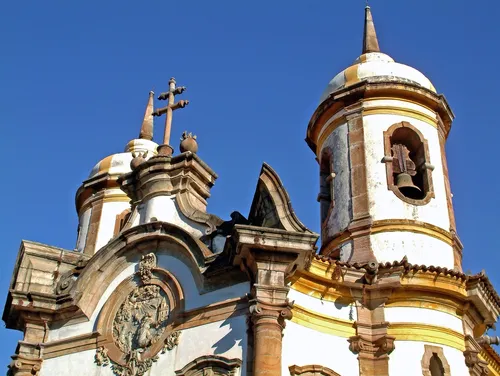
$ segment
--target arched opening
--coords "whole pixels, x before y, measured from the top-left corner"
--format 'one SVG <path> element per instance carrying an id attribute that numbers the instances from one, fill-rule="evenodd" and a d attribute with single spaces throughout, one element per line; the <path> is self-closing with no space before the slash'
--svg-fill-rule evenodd
<path id="1" fill-rule="evenodd" d="M 424 345 L 425 350 L 422 359 L 421 363 L 422 367 L 422 376 L 450 376 L 451 374 L 449 365 L 445 356 L 444 355 L 443 348 L 436 346 L 428 345 Z"/>
<path id="2" fill-rule="evenodd" d="M 385 151 L 385 156 L 383 160 L 386 164 L 388 187 L 391 190 L 401 199 L 406 202 L 415 205 L 423 205 L 429 202 L 434 196 L 431 173 L 434 167 L 430 164 L 428 147 L 427 142 L 416 128 L 406 122 L 401 122 L 392 126 L 384 133 Z"/>
<path id="3" fill-rule="evenodd" d="M 122 230 L 129 219 L 131 214 L 131 209 L 125 209 L 125 210 L 116 216 L 113 236 L 117 236 Z"/>
<path id="4" fill-rule="evenodd" d="M 431 376 L 444 376 L 445 374 L 444 368 L 442 363 L 437 354 L 433 353 L 432 357 L 430 358 L 429 369 Z"/>
<path id="5" fill-rule="evenodd" d="M 324 223 L 328 217 L 331 208 L 334 204 L 334 174 L 332 170 L 333 168 L 332 154 L 330 150 L 323 150 L 321 157 L 320 164 L 320 191 L 318 195 L 318 200 L 320 203 L 320 207 L 321 223 Z"/>

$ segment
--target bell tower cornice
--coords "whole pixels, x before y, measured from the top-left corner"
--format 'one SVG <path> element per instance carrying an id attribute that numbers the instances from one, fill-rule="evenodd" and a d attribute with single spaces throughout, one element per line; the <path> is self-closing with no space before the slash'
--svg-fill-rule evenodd
<path id="1" fill-rule="evenodd" d="M 376 98 L 393 99 L 417 104 L 428 109 L 436 114 L 435 120 L 428 116 L 426 120 L 434 123 L 446 140 L 451 129 L 454 114 L 444 95 L 435 93 L 420 86 L 409 83 L 386 82 L 379 80 L 371 80 L 367 79 L 356 84 L 339 90 L 331 95 L 317 107 L 311 118 L 307 128 L 306 141 L 313 152 L 317 155 L 323 140 L 333 129 L 347 114 L 349 106 L 359 102 L 361 111 L 363 111 L 363 101 Z M 419 115 L 414 111 L 405 111 L 410 117 Z"/>

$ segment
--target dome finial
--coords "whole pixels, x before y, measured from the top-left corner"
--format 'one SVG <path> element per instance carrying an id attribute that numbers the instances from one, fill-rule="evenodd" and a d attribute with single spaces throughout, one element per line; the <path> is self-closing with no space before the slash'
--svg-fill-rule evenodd
<path id="1" fill-rule="evenodd" d="M 147 104 L 143 121 L 140 132 L 139 138 L 142 139 L 153 140 L 153 120 L 154 102 L 153 104 L 154 96 L 154 92 L 150 90 L 149 94 L 149 98 Z"/>
<path id="2" fill-rule="evenodd" d="M 364 35 L 363 36 L 363 47 L 362 54 L 373 52 L 380 52 L 380 50 L 377 37 L 373 20 L 371 12 L 371 8 L 369 6 L 367 1 L 365 9 Z"/>

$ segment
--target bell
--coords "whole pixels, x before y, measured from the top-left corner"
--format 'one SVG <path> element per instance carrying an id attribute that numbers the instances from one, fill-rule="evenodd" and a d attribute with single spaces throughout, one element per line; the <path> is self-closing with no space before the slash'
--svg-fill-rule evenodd
<path id="1" fill-rule="evenodd" d="M 417 186 L 413 184 L 412 178 L 408 173 L 404 173 L 404 172 L 397 175 L 396 180 L 396 184 L 399 189 L 404 196 L 411 198 L 417 198 L 421 196 L 421 189 Z"/>

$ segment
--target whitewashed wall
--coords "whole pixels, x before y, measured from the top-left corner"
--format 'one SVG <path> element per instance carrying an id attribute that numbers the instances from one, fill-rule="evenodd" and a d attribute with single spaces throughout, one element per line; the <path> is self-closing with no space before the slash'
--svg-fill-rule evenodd
<path id="1" fill-rule="evenodd" d="M 246 360 L 247 347 L 246 320 L 245 315 L 189 329 L 183 330 L 179 339 L 179 344 L 173 350 L 160 353 L 158 361 L 154 363 L 148 375 L 153 376 L 175 376 L 175 371 L 181 369 L 190 362 L 203 355 L 215 355 L 231 359 L 242 359 L 242 367 L 237 375 L 246 375 Z M 95 350 L 89 350 L 46 360 L 42 364 L 40 376 L 66 376 L 70 374 L 74 376 L 114 376 L 110 366 L 97 366 L 94 360 Z"/>
<path id="2" fill-rule="evenodd" d="M 349 350 L 349 345 L 346 338 L 339 337 L 316 331 L 292 322 L 287 322 L 283 337 L 282 376 L 289 375 L 288 367 L 292 365 L 302 366 L 315 364 L 327 367 L 343 376 L 359 376 L 359 366 L 357 356 Z"/>
<path id="3" fill-rule="evenodd" d="M 102 208 L 101 216 L 97 238 L 95 248 L 96 252 L 104 246 L 111 240 L 114 238 L 114 232 L 116 223 L 116 219 L 117 215 L 121 214 L 126 209 L 130 208 L 130 203 L 126 202 L 104 202 Z"/>
<path id="4" fill-rule="evenodd" d="M 151 222 L 154 217 L 157 220 L 173 224 L 182 228 L 196 238 L 200 238 L 205 232 L 208 226 L 197 223 L 184 216 L 176 203 L 174 196 L 157 196 L 149 199 L 138 207 L 139 216 L 136 219 L 133 225 L 137 225 Z"/>
<path id="5" fill-rule="evenodd" d="M 460 350 L 446 346 L 438 345 L 432 343 L 412 341 L 395 341 L 395 350 L 390 354 L 389 367 L 389 374 L 392 376 L 397 376 L 401 375 L 408 376 L 422 376 L 422 368 L 421 361 L 425 351 L 424 345 L 429 345 L 442 347 L 444 355 L 445 356 L 450 367 L 450 373 L 454 376 L 470 376 L 469 369 L 466 367 L 463 354 Z"/>
<path id="6" fill-rule="evenodd" d="M 78 252 L 83 252 L 84 248 L 85 248 L 90 221 L 92 210 L 93 209 L 89 208 L 86 210 L 80 215 L 79 220 L 79 228 L 77 241 L 76 248 Z"/>

